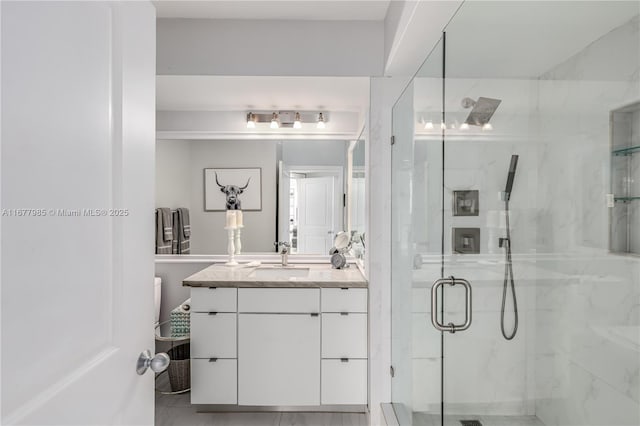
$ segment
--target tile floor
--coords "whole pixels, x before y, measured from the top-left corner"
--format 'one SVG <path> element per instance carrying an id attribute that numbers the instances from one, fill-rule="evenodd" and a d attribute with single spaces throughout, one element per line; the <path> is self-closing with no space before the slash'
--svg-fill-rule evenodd
<path id="1" fill-rule="evenodd" d="M 190 403 L 190 394 L 166 395 L 156 393 L 155 420 L 155 426 L 367 426 L 366 414 L 348 413 L 281 413 L 277 412 L 269 413 L 197 413 Z"/>

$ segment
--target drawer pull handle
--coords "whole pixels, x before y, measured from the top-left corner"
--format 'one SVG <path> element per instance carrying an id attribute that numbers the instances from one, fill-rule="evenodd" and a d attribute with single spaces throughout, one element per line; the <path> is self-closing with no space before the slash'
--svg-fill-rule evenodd
<path id="1" fill-rule="evenodd" d="M 320 315 L 317 313 L 311 313 L 310 315 L 313 317 L 317 317 Z"/>
<path id="2" fill-rule="evenodd" d="M 218 358 L 209 358 L 209 362 L 217 362 Z"/>
<path id="3" fill-rule="evenodd" d="M 348 287 L 345 287 L 341 288 L 341 290 L 349 290 L 349 288 Z"/>
<path id="4" fill-rule="evenodd" d="M 218 288 L 216 287 L 209 287 L 208 286 L 209 290 L 214 290 Z"/>
<path id="5" fill-rule="evenodd" d="M 208 315 L 217 315 L 218 312 L 208 312 Z"/>
<path id="6" fill-rule="evenodd" d="M 343 316 L 347 316 L 350 314 L 347 312 L 340 312 L 340 315 Z"/>
<path id="7" fill-rule="evenodd" d="M 349 362 L 349 359 L 347 358 L 341 358 L 341 360 L 340 358 L 341 362 L 345 363 Z"/>

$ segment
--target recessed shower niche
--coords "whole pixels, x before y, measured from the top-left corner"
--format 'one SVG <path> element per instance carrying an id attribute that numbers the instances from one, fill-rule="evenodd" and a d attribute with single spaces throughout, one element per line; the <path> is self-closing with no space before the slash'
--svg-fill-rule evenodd
<path id="1" fill-rule="evenodd" d="M 640 101 L 631 105 L 611 111 L 610 118 L 611 158 L 611 192 L 609 201 L 610 213 L 610 251 L 617 253 L 628 253 L 640 255 Z"/>

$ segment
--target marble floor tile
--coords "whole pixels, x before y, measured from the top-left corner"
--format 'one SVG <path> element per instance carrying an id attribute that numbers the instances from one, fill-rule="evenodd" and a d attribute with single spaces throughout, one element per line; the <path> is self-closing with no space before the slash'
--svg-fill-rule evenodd
<path id="1" fill-rule="evenodd" d="M 208 413 L 211 417 L 212 421 L 211 425 L 216 426 L 279 426 L 280 422 L 281 414 L 277 412 L 263 413 L 265 412 L 257 413 L 245 413 L 240 412 L 236 413 Z"/>
<path id="2" fill-rule="evenodd" d="M 343 414 L 339 413 L 282 413 L 280 422 L 280 426 L 343 426 Z"/>

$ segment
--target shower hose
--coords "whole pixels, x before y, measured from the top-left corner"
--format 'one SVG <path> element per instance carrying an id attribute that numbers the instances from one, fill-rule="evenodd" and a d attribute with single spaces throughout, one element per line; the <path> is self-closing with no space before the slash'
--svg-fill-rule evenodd
<path id="1" fill-rule="evenodd" d="M 518 312 L 514 279 L 512 262 L 511 243 L 509 217 L 509 203 L 508 198 L 505 201 L 505 208 L 506 234 L 506 238 L 500 239 L 500 245 L 505 248 L 505 266 L 502 301 L 501 316 L 501 332 L 506 340 L 511 340 L 515 337 L 518 327 Z M 511 334 L 507 334 L 505 330 L 505 309 L 508 287 L 510 283 L 513 302 L 513 307 L 515 319 L 513 329 Z"/>

